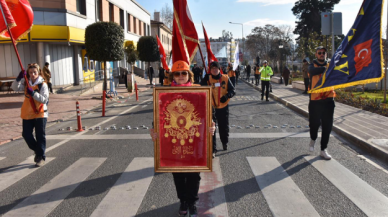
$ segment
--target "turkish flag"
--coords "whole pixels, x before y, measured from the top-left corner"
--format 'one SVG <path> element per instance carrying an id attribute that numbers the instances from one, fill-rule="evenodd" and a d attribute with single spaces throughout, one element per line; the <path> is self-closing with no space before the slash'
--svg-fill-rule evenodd
<path id="1" fill-rule="evenodd" d="M 368 67 L 371 62 L 372 64 L 372 51 L 371 47 L 372 45 L 373 39 L 371 39 L 367 41 L 362 43 L 355 46 L 354 45 L 355 55 L 354 60 L 356 64 L 355 63 L 356 73 L 355 76 L 359 72 L 365 67 Z"/>
<path id="2" fill-rule="evenodd" d="M 192 20 L 189 8 L 186 0 L 173 0 L 174 9 L 173 32 L 172 48 L 173 58 L 173 62 L 180 60 L 185 61 L 189 64 L 193 59 L 196 52 L 198 48 L 199 41 L 195 26 Z"/>
<path id="3" fill-rule="evenodd" d="M 7 4 L 5 0 L 0 0 L 0 4 L 4 14 L 6 21 L 5 23 L 3 16 L 0 16 L 0 36 L 3 36 L 4 33 L 7 32 L 7 27 L 6 23 L 7 23 L 9 28 L 15 27 L 16 25 L 16 24 L 13 17 L 11 12 L 9 9 Z"/>
<path id="4" fill-rule="evenodd" d="M 28 0 L 0 0 L 2 4 L 1 4 L 4 10 L 3 2 L 6 2 L 6 4 L 14 20 L 13 24 L 15 24 L 11 29 L 12 35 L 15 40 L 16 40 L 23 36 L 23 35 L 28 33 L 31 29 L 33 22 L 33 11 L 30 4 Z M 10 38 L 10 35 L 8 31 L 5 31 L 0 35 L 5 38 Z M 4 22 L 4 20 L 2 16 L 0 19 L 0 27 Z M 8 13 L 8 18 L 6 15 L 7 22 L 9 22 L 10 15 Z M 2 28 L 0 28 L 1 32 Z"/>
<path id="5" fill-rule="evenodd" d="M 160 55 L 160 57 L 163 67 L 166 71 L 170 69 L 169 68 L 166 61 L 166 55 L 162 44 L 158 36 L 156 35 L 157 40 L 158 44 L 159 51 Z"/>
<path id="6" fill-rule="evenodd" d="M 209 63 L 208 67 L 210 67 L 210 63 L 214 61 L 217 61 L 218 63 L 218 60 L 214 55 L 211 49 L 211 47 L 210 42 L 208 38 L 207 33 L 203 24 L 204 23 L 202 23 L 204 35 L 206 47 L 207 49 L 207 51 L 208 65 Z M 210 69 L 208 72 L 209 75 L 210 71 Z M 222 70 L 221 73 L 222 75 Z"/>

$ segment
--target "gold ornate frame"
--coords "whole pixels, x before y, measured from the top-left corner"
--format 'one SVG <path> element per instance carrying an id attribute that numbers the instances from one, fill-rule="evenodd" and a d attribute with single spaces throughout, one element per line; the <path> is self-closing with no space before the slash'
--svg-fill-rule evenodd
<path id="1" fill-rule="evenodd" d="M 160 113 L 158 105 L 159 103 L 159 93 L 168 93 L 172 94 L 183 93 L 197 93 L 202 92 L 206 93 L 206 126 L 211 128 L 212 122 L 212 115 L 211 92 L 211 87 L 200 87 L 193 86 L 189 87 L 157 87 L 153 89 L 154 123 L 154 131 L 158 133 L 160 132 L 159 125 L 160 125 L 159 120 Z M 160 165 L 160 142 L 159 138 L 155 140 L 154 145 L 154 164 L 155 172 L 212 172 L 212 134 L 208 133 L 206 146 L 207 152 L 206 160 L 208 165 L 204 166 L 185 166 L 169 167 Z"/>

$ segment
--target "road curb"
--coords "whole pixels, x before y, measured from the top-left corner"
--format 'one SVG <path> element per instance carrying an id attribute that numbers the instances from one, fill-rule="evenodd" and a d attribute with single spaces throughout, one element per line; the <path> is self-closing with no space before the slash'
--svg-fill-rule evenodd
<path id="1" fill-rule="evenodd" d="M 348 131 L 342 128 L 335 125 L 333 125 L 333 130 L 334 132 L 350 141 L 358 147 L 362 149 L 364 151 L 368 152 L 368 154 L 372 155 L 385 162 L 388 163 L 388 152 L 369 142 L 364 140 Z M 268 95 L 275 100 L 281 103 L 287 107 L 300 114 L 307 118 L 308 118 L 308 111 L 304 110 L 299 107 L 294 105 L 286 100 L 282 99 L 283 98 L 278 97 L 272 93 Z M 258 87 L 244 80 L 242 81 L 244 82 L 255 89 L 259 91 L 261 91 L 262 90 Z"/>

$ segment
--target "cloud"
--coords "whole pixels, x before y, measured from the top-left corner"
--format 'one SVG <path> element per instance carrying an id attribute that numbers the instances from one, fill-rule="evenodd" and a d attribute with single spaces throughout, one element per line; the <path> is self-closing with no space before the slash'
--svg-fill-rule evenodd
<path id="1" fill-rule="evenodd" d="M 263 6 L 274 5 L 280 5 L 289 4 L 293 4 L 297 1 L 295 0 L 239 0 L 236 2 L 255 3 L 261 3 L 265 5 Z"/>
<path id="2" fill-rule="evenodd" d="M 283 25 L 287 25 L 294 26 L 295 25 L 295 21 L 285 20 L 273 20 L 266 18 L 262 19 L 258 19 L 250 21 L 244 23 L 244 25 L 251 26 L 265 26 L 267 24 L 275 25 L 276 26 Z"/>

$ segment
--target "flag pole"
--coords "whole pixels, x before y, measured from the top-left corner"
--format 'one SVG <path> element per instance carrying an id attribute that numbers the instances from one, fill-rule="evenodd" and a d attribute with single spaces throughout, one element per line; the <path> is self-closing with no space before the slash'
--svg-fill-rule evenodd
<path id="1" fill-rule="evenodd" d="M 0 8 L 5 24 L 7 28 L 7 30 L 10 36 L 13 46 L 19 62 L 20 66 L 23 72 L 25 70 L 22 64 L 18 51 L 16 47 L 15 41 L 13 37 L 12 33 L 9 28 L 7 21 L 5 17 L 3 9 L 0 3 Z M 39 113 L 36 108 L 34 101 L 32 97 L 30 97 L 29 100 L 34 112 L 37 114 Z M 26 74 L 25 72 L 24 76 L 25 82 L 28 88 L 30 87 Z"/>
<path id="2" fill-rule="evenodd" d="M 199 43 L 198 45 L 201 57 L 205 70 L 206 74 L 208 74 L 207 69 L 207 65 L 206 67 L 205 63 L 201 49 L 201 47 Z"/>

